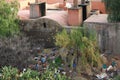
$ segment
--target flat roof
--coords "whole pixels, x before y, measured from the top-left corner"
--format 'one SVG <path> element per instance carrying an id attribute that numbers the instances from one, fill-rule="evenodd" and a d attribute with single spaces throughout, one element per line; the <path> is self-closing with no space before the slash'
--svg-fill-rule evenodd
<path id="1" fill-rule="evenodd" d="M 68 16 L 67 11 L 61 10 L 46 10 L 46 16 L 44 16 L 36 18 L 34 19 L 43 18 L 47 18 L 53 20 L 57 22 L 61 25 L 63 26 L 67 26 L 68 24 L 67 18 Z M 19 16 L 21 20 L 29 20 L 30 18 L 30 11 L 28 10 L 19 10 L 18 15 Z"/>
<path id="2" fill-rule="evenodd" d="M 106 14 L 99 14 L 97 15 L 92 15 L 83 22 L 87 22 L 98 23 L 108 23 L 107 18 L 108 15 Z"/>

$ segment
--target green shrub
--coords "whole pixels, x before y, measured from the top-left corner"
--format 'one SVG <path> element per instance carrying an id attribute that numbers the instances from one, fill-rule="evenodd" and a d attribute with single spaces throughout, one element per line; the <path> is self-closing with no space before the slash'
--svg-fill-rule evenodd
<path id="1" fill-rule="evenodd" d="M 7 36 L 12 36 L 19 33 L 19 30 L 17 16 L 18 8 L 18 4 L 17 0 L 14 0 L 10 2 L 8 2 L 5 0 L 1 0 L 0 3 L 0 37 L 6 36 L 9 37 Z"/>
<path id="2" fill-rule="evenodd" d="M 72 80 L 65 75 L 60 74 L 62 73 L 57 72 L 57 71 L 56 67 L 55 69 L 51 70 L 53 69 L 48 69 L 42 74 L 40 79 L 43 80 Z"/>
<path id="3" fill-rule="evenodd" d="M 111 22 L 120 22 L 120 8 L 118 7 L 120 7 L 119 3 L 120 5 L 120 0 L 103 0 L 105 4 L 106 9 L 108 13 L 108 21 Z"/>
<path id="4" fill-rule="evenodd" d="M 40 80 L 39 77 L 39 72 L 29 69 L 26 71 L 21 73 L 19 79 L 20 80 Z"/>
<path id="5" fill-rule="evenodd" d="M 6 66 L 2 68 L 2 72 L 0 72 L 2 75 L 1 77 L 0 75 L 0 80 L 71 80 L 65 75 L 63 75 L 58 72 L 57 73 L 57 69 L 54 70 L 53 68 L 53 70 L 49 69 L 45 70 L 42 74 L 41 72 L 41 76 L 39 72 L 29 69 L 26 69 L 26 71 L 20 72 L 19 72 L 17 68 L 14 68 L 10 66 L 6 67 L 8 66 Z"/>
<path id="6" fill-rule="evenodd" d="M 96 34 L 95 31 L 88 30 L 87 28 L 78 28 L 76 29 L 72 29 L 68 34 L 66 30 L 64 30 L 60 33 L 58 33 L 55 37 L 56 41 L 56 45 L 58 46 L 67 48 L 69 51 L 72 47 L 74 50 L 74 58 L 73 60 L 77 57 L 77 60 L 81 61 L 76 63 L 80 63 L 80 66 L 84 68 L 87 68 L 86 64 L 87 65 L 89 64 L 92 68 L 93 66 L 96 67 L 100 67 L 101 63 L 101 59 L 99 54 L 99 50 L 97 44 Z M 73 62 L 74 61 L 70 62 L 71 63 L 70 65 L 74 64 L 73 63 Z"/>
<path id="7" fill-rule="evenodd" d="M 118 75 L 112 80 L 120 80 L 120 75 Z"/>
<path id="8" fill-rule="evenodd" d="M 10 66 L 6 67 L 8 66 L 6 66 L 2 68 L 2 76 L 3 74 L 2 79 L 0 76 L 0 80 L 15 80 L 17 78 L 18 70 L 17 69 Z"/>
<path id="9" fill-rule="evenodd" d="M 54 61 L 52 60 L 48 60 L 49 62 L 49 67 L 52 68 L 57 68 L 61 66 L 62 62 L 62 60 L 60 56 L 59 56 L 57 57 L 56 57 Z"/>

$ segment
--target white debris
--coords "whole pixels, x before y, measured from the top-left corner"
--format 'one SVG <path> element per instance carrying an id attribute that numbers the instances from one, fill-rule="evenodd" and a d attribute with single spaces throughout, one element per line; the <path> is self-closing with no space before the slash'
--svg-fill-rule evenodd
<path id="1" fill-rule="evenodd" d="M 65 73 L 67 72 L 62 72 L 63 75 L 67 74 Z"/>
<path id="2" fill-rule="evenodd" d="M 0 72 L 0 77 L 2 77 L 2 74 Z"/>
<path id="3" fill-rule="evenodd" d="M 107 71 L 114 69 L 113 68 L 111 64 L 107 69 Z"/>
<path id="4" fill-rule="evenodd" d="M 105 73 L 100 73 L 102 74 L 98 74 L 95 76 L 99 79 L 103 79 L 107 77 L 107 74 Z"/>
<path id="5" fill-rule="evenodd" d="M 73 6 L 69 3 L 66 3 L 65 7 L 70 8 Z"/>

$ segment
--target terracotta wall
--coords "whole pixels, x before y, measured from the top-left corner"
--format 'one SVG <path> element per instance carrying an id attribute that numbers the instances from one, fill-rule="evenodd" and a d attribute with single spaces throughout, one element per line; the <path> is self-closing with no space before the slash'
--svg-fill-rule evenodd
<path id="1" fill-rule="evenodd" d="M 105 12 L 106 14 L 105 6 L 103 2 L 99 0 L 97 1 L 98 0 L 93 0 L 92 2 L 91 0 L 92 7 L 91 5 L 92 9 L 96 9 L 100 10 L 100 12 L 104 14 Z"/>
<path id="2" fill-rule="evenodd" d="M 77 8 L 79 9 L 68 9 L 68 25 L 71 26 L 76 26 L 81 25 L 83 17 L 82 19 L 82 8 Z"/>

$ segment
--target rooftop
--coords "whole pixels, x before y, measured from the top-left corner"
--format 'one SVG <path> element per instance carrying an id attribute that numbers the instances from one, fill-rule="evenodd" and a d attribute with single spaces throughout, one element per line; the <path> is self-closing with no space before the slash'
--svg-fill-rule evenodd
<path id="1" fill-rule="evenodd" d="M 86 19 L 84 22 L 88 22 L 97 23 L 107 23 L 108 21 L 107 20 L 107 16 L 109 15 L 105 14 L 99 14 L 97 15 L 93 15 Z"/>

